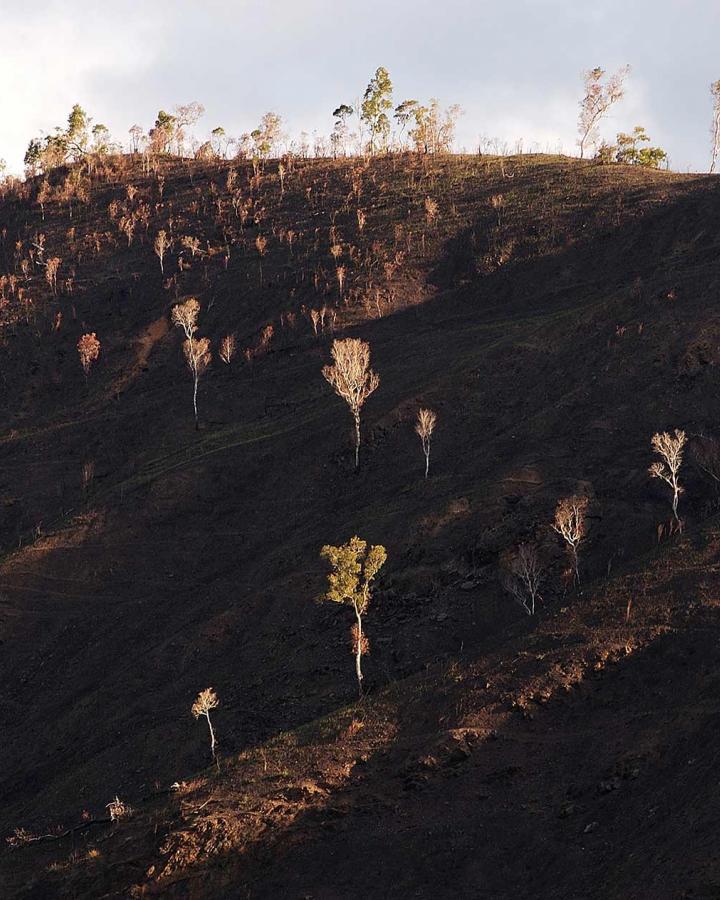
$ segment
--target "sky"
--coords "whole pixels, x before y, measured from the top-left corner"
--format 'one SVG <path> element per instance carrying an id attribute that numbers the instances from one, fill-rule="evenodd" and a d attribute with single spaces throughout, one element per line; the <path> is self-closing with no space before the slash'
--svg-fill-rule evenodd
<path id="1" fill-rule="evenodd" d="M 720 33 L 720 0 L 495 0 L 131 0 L 34 0 L 0 0 L 0 153 L 11 173 L 20 174 L 28 140 L 65 122 L 71 106 L 78 101 L 94 120 L 108 126 L 115 140 L 127 143 L 130 126 L 152 127 L 158 110 L 197 100 L 207 109 L 196 130 L 199 138 L 221 125 L 231 137 L 253 129 L 267 110 L 281 114 L 287 133 L 330 133 L 333 109 L 360 96 L 378 65 L 390 71 L 396 100 L 438 98 L 443 105 L 460 104 L 464 111 L 457 130 L 457 147 L 475 152 L 481 136 L 506 141 L 511 148 L 521 138 L 524 148 L 576 153 L 577 117 L 583 71 L 598 65 L 611 72 L 628 62 L 632 67 L 625 96 L 601 129 L 607 141 L 639 124 L 668 152 L 673 170 L 707 171 L 710 156 L 711 82 L 720 78 L 717 38 Z"/>

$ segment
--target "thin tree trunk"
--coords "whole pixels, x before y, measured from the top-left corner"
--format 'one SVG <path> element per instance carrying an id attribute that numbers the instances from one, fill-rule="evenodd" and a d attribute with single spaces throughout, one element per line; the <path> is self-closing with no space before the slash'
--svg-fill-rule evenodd
<path id="1" fill-rule="evenodd" d="M 572 552 L 574 565 L 576 586 L 579 588 L 580 584 L 579 571 L 579 563 L 577 549 L 574 545 L 571 545 Z"/>
<path id="2" fill-rule="evenodd" d="M 357 469 L 359 466 L 359 450 L 361 438 L 360 423 L 360 416 L 355 414 L 355 433 L 356 437 L 355 450 L 355 468 Z"/>
<path id="3" fill-rule="evenodd" d="M 363 676 L 361 668 L 362 646 L 363 639 L 362 626 L 362 619 L 356 604 L 354 606 L 357 622 L 356 649 L 356 675 L 358 683 L 359 696 L 361 700 L 363 696 Z"/>
<path id="4" fill-rule="evenodd" d="M 195 427 L 196 431 L 199 430 L 198 412 L 197 403 L 198 381 L 198 376 L 196 370 L 194 373 L 193 402 L 194 413 L 195 423 Z"/>
<path id="5" fill-rule="evenodd" d="M 220 771 L 219 762 L 216 753 L 216 744 L 215 735 L 210 716 L 209 711 L 205 714 L 207 719 L 210 733 L 211 743 L 211 753 L 214 760 L 216 764 L 218 772 Z"/>

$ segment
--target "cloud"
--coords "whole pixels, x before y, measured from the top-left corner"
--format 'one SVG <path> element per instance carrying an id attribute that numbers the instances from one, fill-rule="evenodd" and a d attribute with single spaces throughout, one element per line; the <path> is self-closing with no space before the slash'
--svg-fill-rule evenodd
<path id="1" fill-rule="evenodd" d="M 3 37 L 0 77 L 7 88 L 0 97 L 0 152 L 17 172 L 29 138 L 64 121 L 76 101 L 122 141 L 133 123 L 149 128 L 159 108 L 199 99 L 208 110 L 200 125 L 207 131 L 219 124 L 231 135 L 250 130 L 269 108 L 283 115 L 289 131 L 330 131 L 332 109 L 359 96 L 377 65 L 388 66 L 395 85 L 395 99 L 437 97 L 444 103 L 458 102 L 467 111 L 458 128 L 458 143 L 473 151 L 481 134 L 543 147 L 561 144 L 568 153 L 574 151 L 580 71 L 598 64 L 612 70 L 629 61 L 633 66 L 626 99 L 606 125 L 606 137 L 641 124 L 668 150 L 677 168 L 702 168 L 708 163 L 709 82 L 720 77 L 715 67 L 715 37 L 720 27 L 720 5 L 714 0 L 597 0 L 593 4 L 567 0 L 516 0 L 512 8 L 487 0 L 307 0 L 303 4 L 286 0 L 118 0 L 108 5 L 79 0 L 48 0 L 22 9 L 16 0 L 0 0 L 0 25 Z"/>

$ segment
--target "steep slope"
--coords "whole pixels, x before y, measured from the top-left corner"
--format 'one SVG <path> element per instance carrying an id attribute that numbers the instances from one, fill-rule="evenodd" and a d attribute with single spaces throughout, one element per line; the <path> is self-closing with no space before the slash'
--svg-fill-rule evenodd
<path id="1" fill-rule="evenodd" d="M 702 787 L 716 752 L 712 726 L 716 535 L 699 524 L 715 507 L 712 487 L 686 466 L 685 538 L 650 552 L 669 510 L 666 494 L 646 477 L 651 433 L 680 425 L 692 435 L 712 433 L 718 412 L 715 385 L 720 198 L 716 180 L 525 156 L 507 161 L 476 159 L 297 162 L 281 184 L 275 162 L 259 177 L 243 166 L 228 180 L 228 167 L 164 161 L 160 178 L 123 159 L 88 178 L 87 203 L 32 203 L 32 197 L 6 197 L 0 211 L 6 267 L 19 281 L 6 287 L 2 606 L 2 827 L 40 835 L 101 817 L 115 793 L 137 809 L 126 824 L 90 824 L 65 837 L 5 850 L 0 863 L 13 893 L 29 896 L 129 896 L 129 891 L 197 896 L 594 896 L 611 868 L 613 896 L 712 896 L 719 878 L 708 838 L 717 809 Z M 319 548 L 355 533 L 388 547 L 389 560 L 370 617 L 369 698 L 355 704 L 345 616 L 312 601 L 324 587 Z M 352 471 L 348 414 L 319 375 L 332 339 L 349 332 L 369 340 L 382 385 L 367 405 L 361 471 Z M 250 352 L 229 368 L 216 361 L 200 387 L 201 430 L 193 431 L 189 381 L 169 319 L 171 305 L 188 295 L 202 300 L 201 331 L 217 341 L 231 331 Z M 539 619 L 529 620 L 504 596 L 497 582 L 497 556 L 528 534 L 541 539 L 550 574 Z M 590 540 L 582 558 L 588 597 L 567 595 L 562 551 L 547 527 L 557 498 L 578 489 L 593 497 Z M 188 710 L 197 692 L 211 684 L 220 696 L 221 775 L 206 773 L 206 738 Z M 439 412 L 430 478 L 426 483 L 412 419 L 421 402 Z M 85 387 L 73 346 L 83 330 L 97 331 L 104 353 Z M 176 241 L 163 278 L 151 244 L 160 227 Z M 61 258 L 58 297 L 50 295 L 42 261 Z M 677 834 L 683 824 L 698 830 L 694 857 Z M 657 880 L 633 887 L 649 857 L 655 860 Z M 642 823 L 654 807 L 659 827 L 656 849 Z M 315 334 L 309 311 L 326 307 L 326 327 Z M 672 778 L 687 753 L 699 766 Z M 672 824 L 666 813 L 683 799 L 687 810 Z M 197 236 L 201 249 L 182 249 L 181 235 Z M 82 468 L 91 461 L 95 478 L 82 490 Z M 132 244 L 119 226 L 133 219 Z M 341 298 L 335 269 L 346 270 Z M 571 877 L 559 874 L 574 853 Z M 255 236 L 268 238 L 261 259 Z"/>

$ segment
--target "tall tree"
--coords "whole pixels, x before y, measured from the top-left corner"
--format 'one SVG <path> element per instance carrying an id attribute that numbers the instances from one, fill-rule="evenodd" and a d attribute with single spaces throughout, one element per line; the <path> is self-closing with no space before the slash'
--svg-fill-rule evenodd
<path id="1" fill-rule="evenodd" d="M 419 101 L 412 99 L 408 99 L 400 103 L 394 110 L 394 117 L 400 126 L 400 142 L 407 126 L 410 121 L 415 115 L 416 111 L 420 106 Z"/>
<path id="2" fill-rule="evenodd" d="M 321 551 L 321 557 L 330 564 L 331 570 L 328 575 L 329 588 L 323 599 L 353 606 L 356 622 L 351 633 L 359 695 L 363 696 L 363 677 L 361 659 L 369 650 L 369 643 L 363 632 L 363 617 L 367 612 L 371 598 L 371 584 L 386 560 L 387 554 L 384 546 L 378 545 L 368 548 L 367 542 L 354 535 L 346 544 L 339 546 L 325 545 Z"/>
<path id="3" fill-rule="evenodd" d="M 151 147 L 155 152 L 162 153 L 166 153 L 170 152 L 175 133 L 176 125 L 176 117 L 162 109 L 158 113 L 154 127 L 150 130 L 149 135 Z"/>
<path id="4" fill-rule="evenodd" d="M 715 171 L 718 158 L 720 154 L 720 80 L 711 83 L 710 89 L 713 100 L 713 115 L 711 131 L 712 139 L 712 155 L 710 171 L 711 173 Z"/>
<path id="5" fill-rule="evenodd" d="M 74 104 L 68 118 L 68 126 L 65 135 L 67 149 L 69 153 L 73 158 L 78 159 L 82 157 L 86 152 L 89 139 L 88 132 L 91 121 L 87 114 L 79 104 Z"/>
<path id="6" fill-rule="evenodd" d="M 366 399 L 378 388 L 380 380 L 378 375 L 370 369 L 370 345 L 360 339 L 348 338 L 343 340 L 335 340 L 332 347 L 333 365 L 328 365 L 323 368 L 323 375 L 342 399 L 348 404 L 355 423 L 355 468 L 359 466 L 359 449 L 361 437 L 360 425 L 361 411 Z"/>
<path id="7" fill-rule="evenodd" d="M 383 67 L 379 67 L 366 88 L 361 107 L 361 119 L 368 127 L 370 135 L 369 145 L 371 153 L 374 153 L 378 145 L 382 148 L 387 146 L 390 133 L 390 121 L 387 112 L 392 109 L 392 94 L 393 88 L 388 71 Z"/>
<path id="8" fill-rule="evenodd" d="M 604 69 L 597 67 L 584 73 L 584 85 L 585 93 L 580 103 L 580 114 L 578 123 L 580 158 L 583 159 L 587 145 L 596 143 L 599 139 L 598 125 L 609 109 L 624 96 L 624 82 L 630 70 L 630 66 L 625 66 L 604 81 L 606 74 Z"/>
<path id="9" fill-rule="evenodd" d="M 578 550 L 585 537 L 587 529 L 586 518 L 589 501 L 587 497 L 574 495 L 560 500 L 556 507 L 554 520 L 552 527 L 565 541 L 572 557 L 575 582 L 580 585 Z"/>
<path id="10" fill-rule="evenodd" d="M 262 159 L 266 159 L 272 156 L 274 152 L 277 153 L 279 144 L 283 138 L 282 131 L 282 120 L 280 116 L 273 112 L 268 112 L 262 118 L 259 127 L 252 131 L 250 136 L 253 141 L 255 154 Z"/>
<path id="11" fill-rule="evenodd" d="M 333 111 L 333 116 L 335 120 L 333 131 L 331 137 L 331 141 L 335 155 L 345 155 L 347 142 L 348 130 L 348 126 L 347 121 L 354 112 L 353 107 L 344 103 Z"/>
<path id="12" fill-rule="evenodd" d="M 199 426 L 197 400 L 199 380 L 211 362 L 210 341 L 206 338 L 197 338 L 196 333 L 198 328 L 197 321 L 200 309 L 200 302 L 193 297 L 183 303 L 175 306 L 172 311 L 172 320 L 174 325 L 182 330 L 186 339 L 183 344 L 183 351 L 186 362 L 193 379 L 193 405 L 196 431 Z"/>
<path id="13" fill-rule="evenodd" d="M 418 412 L 415 430 L 421 440 L 423 451 L 425 458 L 425 478 L 427 479 L 429 471 L 429 467 L 431 443 L 431 439 L 437 419 L 436 413 L 430 409 L 421 408 Z"/>
<path id="14" fill-rule="evenodd" d="M 93 145 L 93 150 L 98 153 L 106 153 L 110 149 L 111 137 L 109 130 L 103 123 L 98 123 L 92 127 Z"/>
<path id="15" fill-rule="evenodd" d="M 205 717 L 208 724 L 209 732 L 211 753 L 219 772 L 219 762 L 216 752 L 216 737 L 210 715 L 211 710 L 218 708 L 220 704 L 216 692 L 210 687 L 199 693 L 191 708 L 192 715 L 196 720 L 201 717 Z"/>
<path id="16" fill-rule="evenodd" d="M 662 461 L 654 461 L 648 470 L 651 477 L 661 479 L 669 485 L 673 493 L 672 500 L 672 508 L 675 521 L 680 524 L 678 513 L 678 504 L 680 495 L 685 491 L 679 483 L 678 475 L 683 459 L 683 452 L 686 441 L 686 436 L 684 431 L 675 428 L 674 436 L 667 432 L 653 434 L 651 443 L 654 452 L 660 456 Z"/>
<path id="17" fill-rule="evenodd" d="M 204 106 L 196 100 L 188 104 L 175 106 L 174 127 L 174 136 L 177 152 L 179 156 L 184 156 L 185 133 L 185 129 L 194 126 L 205 111 Z"/>

